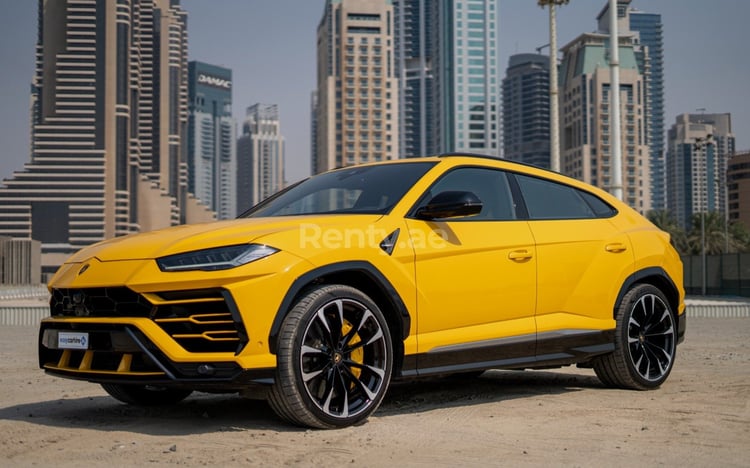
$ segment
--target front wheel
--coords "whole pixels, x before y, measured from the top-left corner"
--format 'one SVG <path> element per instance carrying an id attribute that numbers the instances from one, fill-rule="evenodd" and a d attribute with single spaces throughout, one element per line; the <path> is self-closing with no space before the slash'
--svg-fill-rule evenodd
<path id="1" fill-rule="evenodd" d="M 644 390 L 658 387 L 666 380 L 673 366 L 676 352 L 676 335 L 675 316 L 662 292 L 654 286 L 646 284 L 637 284 L 625 294 L 616 314 L 615 351 L 594 360 L 593 367 L 600 380 L 607 386 L 614 387 Z"/>
<path id="2" fill-rule="evenodd" d="M 277 355 L 277 375 L 269 396 L 269 402 L 278 415 L 295 424 L 318 428 L 333 428 L 349 426 L 365 420 L 380 404 L 386 392 L 391 378 L 393 357 L 391 337 L 386 320 L 376 304 L 361 291 L 345 285 L 327 285 L 311 291 L 300 299 L 284 320 L 280 331 Z"/>
<path id="3" fill-rule="evenodd" d="M 160 406 L 176 404 L 188 397 L 192 392 L 192 390 L 186 389 L 172 388 L 144 385 L 108 384 L 101 384 L 102 388 L 111 396 L 124 403 L 140 406 Z"/>

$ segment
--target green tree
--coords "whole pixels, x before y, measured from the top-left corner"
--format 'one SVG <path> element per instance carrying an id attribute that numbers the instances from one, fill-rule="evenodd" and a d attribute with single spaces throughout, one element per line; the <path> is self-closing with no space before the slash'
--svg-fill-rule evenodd
<path id="1" fill-rule="evenodd" d="M 647 213 L 647 218 L 660 229 L 670 234 L 670 241 L 677 251 L 681 254 L 687 254 L 690 250 L 690 246 L 688 240 L 688 236 L 686 232 L 668 210 L 652 210 Z"/>
<path id="2" fill-rule="evenodd" d="M 706 254 L 712 255 L 721 253 L 746 252 L 750 251 L 750 234 L 742 224 L 736 222 L 727 224 L 724 215 L 719 212 L 714 211 L 703 214 L 697 213 L 692 216 L 692 226 L 688 236 L 688 253 L 697 255 L 702 253 L 701 241 L 704 241 Z M 705 214 L 703 232 L 701 230 L 701 218 Z"/>

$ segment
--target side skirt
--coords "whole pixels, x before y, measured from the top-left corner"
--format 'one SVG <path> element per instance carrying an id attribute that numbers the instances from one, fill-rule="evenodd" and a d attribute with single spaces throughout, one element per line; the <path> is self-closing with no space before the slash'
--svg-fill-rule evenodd
<path id="1" fill-rule="evenodd" d="M 489 369 L 517 369 L 555 367 L 564 366 L 586 361 L 595 356 L 614 351 L 614 330 L 591 330 L 569 329 L 505 338 L 439 347 L 424 353 L 404 357 L 402 377 L 411 377 Z"/>

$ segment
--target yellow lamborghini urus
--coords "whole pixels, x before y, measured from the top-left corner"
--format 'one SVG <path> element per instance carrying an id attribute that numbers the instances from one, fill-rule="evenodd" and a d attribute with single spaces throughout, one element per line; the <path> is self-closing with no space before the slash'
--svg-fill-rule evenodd
<path id="1" fill-rule="evenodd" d="M 174 404 L 196 391 L 244 393 L 261 388 L 278 416 L 294 424 L 320 428 L 345 427 L 365 420 L 380 404 L 392 379 L 497 369 L 529 369 L 573 365 L 593 369 L 605 386 L 634 389 L 655 389 L 668 378 L 685 331 L 682 265 L 667 236 L 629 207 L 599 189 L 552 172 L 507 161 L 466 155 L 449 155 L 343 168 L 311 177 L 262 202 L 235 220 L 184 226 L 108 240 L 81 250 L 62 266 L 51 281 L 51 317 L 42 321 L 39 337 L 39 364 L 48 374 L 98 383 L 114 398 L 133 405 Z"/>

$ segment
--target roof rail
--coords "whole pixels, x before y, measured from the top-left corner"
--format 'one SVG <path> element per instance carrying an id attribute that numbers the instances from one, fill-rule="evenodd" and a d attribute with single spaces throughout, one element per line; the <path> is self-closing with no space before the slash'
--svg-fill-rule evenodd
<path id="1" fill-rule="evenodd" d="M 452 153 L 445 153 L 438 155 L 439 158 L 458 157 L 471 157 L 483 159 L 500 160 L 512 164 L 544 170 L 551 172 L 555 172 L 547 168 L 533 164 L 512 160 L 501 158 L 501 157 L 475 153 L 470 153 L 454 152 Z"/>

